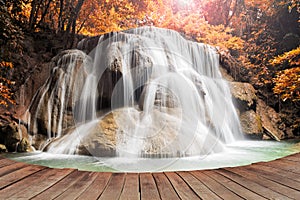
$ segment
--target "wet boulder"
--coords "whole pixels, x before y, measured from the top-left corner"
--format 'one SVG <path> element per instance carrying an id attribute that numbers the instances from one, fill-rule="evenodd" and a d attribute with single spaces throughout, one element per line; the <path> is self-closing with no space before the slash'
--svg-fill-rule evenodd
<path id="1" fill-rule="evenodd" d="M 14 151 L 23 152 L 30 151 L 30 145 L 27 133 L 27 129 L 22 124 L 18 124 L 15 122 L 10 122 L 10 123 L 3 125 L 0 129 L 0 143 L 5 145 L 8 151 L 11 152 L 16 152 Z"/>
<path id="2" fill-rule="evenodd" d="M 230 84 L 231 92 L 232 96 L 237 108 L 238 108 L 240 112 L 242 112 L 253 109 L 254 110 L 255 110 L 256 104 L 257 99 L 256 92 L 252 85 L 248 83 L 236 82 L 231 82 Z"/>
<path id="3" fill-rule="evenodd" d="M 7 152 L 7 149 L 5 145 L 1 144 L 0 145 L 0 153 L 4 153 Z"/>
<path id="4" fill-rule="evenodd" d="M 115 121 L 112 113 L 110 113 L 103 118 L 98 122 L 96 126 L 90 130 L 89 131 L 88 137 L 85 137 L 81 138 L 81 140 L 80 144 L 77 148 L 77 153 L 83 155 L 91 155 L 101 157 L 108 157 L 115 156 L 116 154 L 116 136 L 118 128 L 118 127 Z"/>
<path id="5" fill-rule="evenodd" d="M 257 114 L 260 116 L 262 125 L 263 128 L 265 133 L 270 137 L 275 140 L 280 140 L 285 138 L 285 134 L 284 132 L 285 128 L 285 124 L 284 123 L 281 119 L 279 115 L 274 109 L 269 106 L 263 101 L 259 99 L 257 102 Z"/>
<path id="6" fill-rule="evenodd" d="M 263 133 L 263 131 L 261 119 L 259 115 L 253 110 L 249 110 L 242 113 L 241 112 L 240 119 L 243 133 L 248 137 L 255 139 L 262 139 Z"/>

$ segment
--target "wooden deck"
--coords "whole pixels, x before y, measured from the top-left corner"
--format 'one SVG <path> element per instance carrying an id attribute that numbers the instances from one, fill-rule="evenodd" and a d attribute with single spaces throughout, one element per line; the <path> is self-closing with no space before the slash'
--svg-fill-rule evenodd
<path id="1" fill-rule="evenodd" d="M 262 162 L 243 167 L 225 168 L 213 170 L 205 170 L 181 172 L 147 173 L 111 173 L 78 171 L 74 169 L 53 169 L 46 167 L 27 164 L 13 161 L 0 156 L 0 199 L 59 199 L 63 200 L 72 199 L 80 199 L 84 200 L 95 199 L 111 200 L 118 199 L 126 199 L 130 200 L 141 199 L 185 199 L 189 200 L 198 199 L 207 199 L 211 200 L 222 199 L 253 199 L 257 200 L 264 199 L 300 199 L 300 154 L 296 154 L 270 162 Z"/>

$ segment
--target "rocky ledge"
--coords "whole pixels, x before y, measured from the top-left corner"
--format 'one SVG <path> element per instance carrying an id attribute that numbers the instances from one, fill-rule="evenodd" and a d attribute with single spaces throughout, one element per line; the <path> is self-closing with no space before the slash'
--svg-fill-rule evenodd
<path id="1" fill-rule="evenodd" d="M 273 139 L 278 141 L 287 137 L 288 136 L 284 133 L 285 125 L 277 112 L 263 101 L 257 97 L 256 92 L 252 85 L 248 83 L 236 82 L 230 82 L 231 92 L 236 105 L 236 108 L 239 115 L 242 128 L 242 130 L 247 137 L 258 139 Z"/>

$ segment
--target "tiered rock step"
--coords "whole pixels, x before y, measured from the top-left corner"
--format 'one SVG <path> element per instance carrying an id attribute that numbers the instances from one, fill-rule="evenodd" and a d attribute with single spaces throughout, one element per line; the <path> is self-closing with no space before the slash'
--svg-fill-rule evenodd
<path id="1" fill-rule="evenodd" d="M 85 200 L 94 199 L 102 199 L 106 200 L 121 199 L 127 199 L 131 200 L 140 199 L 185 199 L 189 200 L 196 199 L 227 199 L 231 200 L 238 199 L 300 199 L 300 153 L 269 162 L 262 162 L 246 166 L 211 170 L 205 170 L 178 172 L 148 173 L 116 173 L 79 171 L 75 169 L 54 169 L 46 167 L 22 163 L 13 161 L 0 156 L 0 199 L 60 199 L 64 200 L 69 199 L 81 199 Z"/>

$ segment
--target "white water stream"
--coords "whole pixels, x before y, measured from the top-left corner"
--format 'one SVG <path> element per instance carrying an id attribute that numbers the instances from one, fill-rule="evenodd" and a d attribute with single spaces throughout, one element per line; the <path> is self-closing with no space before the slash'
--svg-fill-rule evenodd
<path id="1" fill-rule="evenodd" d="M 92 136 L 91 132 L 105 116 L 101 115 L 100 103 L 104 98 L 103 88 L 111 87 L 110 78 L 106 78 L 107 72 L 121 74 L 112 86 L 110 93 L 110 110 L 117 111 L 119 115 L 114 115 L 114 124 L 118 127 L 111 142 L 114 146 L 116 156 L 124 158 L 133 157 L 180 157 L 206 155 L 223 151 L 225 146 L 241 138 L 241 130 L 228 85 L 222 78 L 219 68 L 219 58 L 215 49 L 209 45 L 192 42 L 185 39 L 177 32 L 169 30 L 150 27 L 145 27 L 118 33 L 112 33 L 110 37 L 104 36 L 100 37 L 97 47 L 88 55 L 78 50 L 70 56 L 60 58 L 57 66 L 37 97 L 35 108 L 30 120 L 33 134 L 37 134 L 44 130 L 39 130 L 41 122 L 39 116 L 43 115 L 47 122 L 47 137 L 51 142 L 46 150 L 50 153 L 76 154 L 82 139 Z M 71 112 L 75 127 L 71 131 L 66 112 Z M 108 81 L 99 84 L 103 78 Z M 91 147 L 87 146 L 87 151 Z"/>

